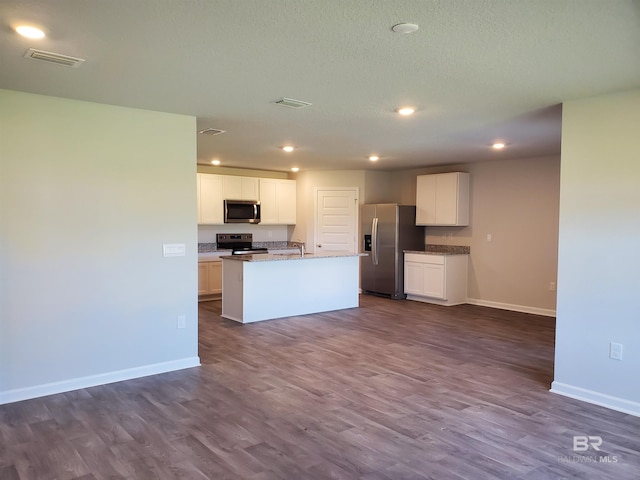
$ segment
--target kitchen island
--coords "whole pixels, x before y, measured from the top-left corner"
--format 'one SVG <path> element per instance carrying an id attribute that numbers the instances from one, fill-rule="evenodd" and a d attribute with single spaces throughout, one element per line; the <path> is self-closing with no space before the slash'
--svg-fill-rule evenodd
<path id="1" fill-rule="evenodd" d="M 360 254 L 341 252 L 328 252 L 319 254 L 289 254 L 281 255 L 263 254 L 223 256 L 222 317 L 244 323 L 357 307 L 359 288 L 359 257 L 367 254 Z"/>

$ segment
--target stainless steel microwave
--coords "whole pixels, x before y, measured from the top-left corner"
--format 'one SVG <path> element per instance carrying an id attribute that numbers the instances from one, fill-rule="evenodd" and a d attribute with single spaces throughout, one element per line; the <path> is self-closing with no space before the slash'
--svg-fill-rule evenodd
<path id="1" fill-rule="evenodd" d="M 224 199 L 224 223 L 246 223 L 255 224 L 260 223 L 260 202 L 251 200 L 236 200 Z"/>

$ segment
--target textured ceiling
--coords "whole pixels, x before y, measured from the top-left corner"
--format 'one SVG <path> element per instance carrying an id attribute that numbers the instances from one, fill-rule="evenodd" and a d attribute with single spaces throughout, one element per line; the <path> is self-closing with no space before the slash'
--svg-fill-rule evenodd
<path id="1" fill-rule="evenodd" d="M 224 166 L 281 170 L 297 165 L 302 169 L 395 169 L 446 163 L 555 154 L 560 150 L 561 101 L 640 87 L 640 2 L 636 0 L 386 0 L 0 0 L 0 88 L 197 116 L 198 129 L 212 127 L 227 131 L 219 136 L 198 135 L 198 163 L 219 158 Z M 27 59 L 22 56 L 31 47 L 87 59 L 79 69 L 73 69 Z M 20 21 L 43 25 L 49 32 L 44 40 L 27 40 L 15 34 L 10 26 Z M 299 111 L 272 104 L 284 96 L 314 103 Z M 399 22 L 417 23 L 421 28 L 415 34 L 394 34 L 390 27 Z M 410 118 L 399 118 L 394 108 L 406 104 L 414 105 L 418 111 Z M 488 146 L 499 138 L 509 146 L 502 152 L 491 151 Z M 299 148 L 289 155 L 277 148 L 288 142 Z M 365 158 L 373 152 L 382 158 L 374 164 Z"/>

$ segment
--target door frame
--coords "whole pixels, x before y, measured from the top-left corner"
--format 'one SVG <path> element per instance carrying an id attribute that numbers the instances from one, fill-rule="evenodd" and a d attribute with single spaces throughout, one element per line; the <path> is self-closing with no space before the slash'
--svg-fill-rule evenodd
<path id="1" fill-rule="evenodd" d="M 354 234 L 355 235 L 354 244 L 355 253 L 358 253 L 360 247 L 359 244 L 359 233 L 360 229 L 359 222 L 360 199 L 358 186 L 346 187 L 316 187 L 314 189 L 314 209 L 313 232 L 313 252 L 317 248 L 318 242 L 318 195 L 319 191 L 353 191 L 355 195 L 356 205 L 355 211 L 354 226 L 355 229 Z"/>

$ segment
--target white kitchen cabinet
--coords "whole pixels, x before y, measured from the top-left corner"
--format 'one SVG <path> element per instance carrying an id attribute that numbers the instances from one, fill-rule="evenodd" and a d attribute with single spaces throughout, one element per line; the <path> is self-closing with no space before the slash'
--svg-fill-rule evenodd
<path id="1" fill-rule="evenodd" d="M 222 261 L 218 258 L 217 260 L 207 261 L 202 261 L 198 263 L 198 296 L 209 296 L 214 295 L 218 297 L 222 294 Z"/>
<path id="2" fill-rule="evenodd" d="M 443 305 L 454 305 L 466 303 L 467 291 L 467 277 L 468 255 L 447 255 L 412 253 L 405 253 L 404 260 L 404 291 L 408 299 Z"/>
<path id="3" fill-rule="evenodd" d="M 292 225 L 296 223 L 296 180 L 277 179 L 261 178 L 259 187 L 260 193 L 261 215 L 261 224 L 265 225 L 275 225 L 279 224 Z"/>
<path id="4" fill-rule="evenodd" d="M 416 200 L 416 225 L 423 226 L 465 226 L 469 224 L 469 174 L 462 172 L 454 172 L 442 174 L 422 175 L 417 177 Z"/>
<path id="5" fill-rule="evenodd" d="M 244 200 L 259 200 L 259 179 L 254 177 L 249 177 L 222 175 L 197 173 L 197 182 L 198 224 L 211 225 L 224 224 L 224 216 L 223 199 Z"/>
<path id="6" fill-rule="evenodd" d="M 223 199 L 242 200 L 259 200 L 261 204 L 261 223 L 269 225 L 294 225 L 296 221 L 296 180 L 261 178 L 198 173 L 197 181 L 198 224 L 211 225 L 224 224 Z"/>
<path id="7" fill-rule="evenodd" d="M 198 224 L 224 224 L 223 205 L 223 175 L 201 174 L 197 174 L 197 192 L 198 214 Z"/>
<path id="8" fill-rule="evenodd" d="M 222 199 L 243 200 L 259 200 L 259 179 L 254 177 L 233 176 L 226 175 L 222 176 L 223 181 L 222 190 Z"/>

